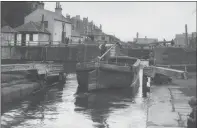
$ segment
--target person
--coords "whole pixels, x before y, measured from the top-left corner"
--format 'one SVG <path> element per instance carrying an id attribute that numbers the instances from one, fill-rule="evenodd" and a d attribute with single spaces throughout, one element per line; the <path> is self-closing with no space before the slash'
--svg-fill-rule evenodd
<path id="1" fill-rule="evenodd" d="M 147 75 L 144 74 L 143 77 L 143 85 L 142 83 L 143 88 L 142 89 L 143 93 L 143 97 L 147 97 L 148 88 L 147 85 L 148 79 Z"/>
<path id="2" fill-rule="evenodd" d="M 192 111 L 189 115 L 187 122 L 187 128 L 196 128 L 196 113 L 197 99 L 194 97 L 192 97 L 189 101 L 188 103 L 192 109 Z"/>
<path id="3" fill-rule="evenodd" d="M 99 47 L 101 52 L 100 53 L 101 55 L 99 56 L 101 56 L 106 52 L 107 48 L 106 46 L 107 42 L 104 42 L 104 43 L 99 46 L 101 47 Z M 105 60 L 105 57 L 102 58 Z"/>

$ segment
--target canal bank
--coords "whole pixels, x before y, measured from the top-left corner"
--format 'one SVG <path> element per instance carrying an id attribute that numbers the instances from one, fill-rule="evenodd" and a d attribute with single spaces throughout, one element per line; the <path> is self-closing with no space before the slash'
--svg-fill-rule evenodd
<path id="1" fill-rule="evenodd" d="M 186 80 L 179 80 L 177 79 L 173 80 L 171 84 L 165 85 L 152 85 L 150 89 L 150 93 L 148 102 L 147 113 L 147 128 L 165 128 L 163 127 L 172 128 L 185 128 L 187 125 L 187 116 L 191 111 L 191 109 L 188 103 L 188 101 L 192 96 L 196 96 L 196 74 L 192 73 L 188 73 L 190 77 Z"/>
<path id="2" fill-rule="evenodd" d="M 10 64 L 5 65 L 1 65 L 2 72 L 1 73 L 1 102 L 4 106 L 5 105 L 9 103 L 16 102 L 20 100 L 22 100 L 27 96 L 28 96 L 34 92 L 37 92 L 46 88 L 51 84 L 55 82 L 59 82 L 64 83 L 66 75 L 63 71 L 63 65 L 57 64 L 40 64 L 30 63 L 28 64 L 16 64 L 8 65 Z"/>

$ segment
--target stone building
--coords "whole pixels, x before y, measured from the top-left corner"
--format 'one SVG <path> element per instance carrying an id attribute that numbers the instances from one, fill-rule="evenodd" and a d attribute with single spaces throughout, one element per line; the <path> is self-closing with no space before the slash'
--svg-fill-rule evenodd
<path id="1" fill-rule="evenodd" d="M 43 14 L 44 16 L 44 21 L 45 27 L 50 33 L 51 34 L 50 39 L 53 45 L 54 44 L 59 44 L 63 39 L 64 41 L 66 37 L 67 38 L 71 39 L 71 23 L 70 19 L 67 18 L 62 15 L 62 10 L 61 6 L 59 2 L 56 2 L 56 5 L 55 12 L 54 12 L 47 10 L 44 9 L 44 3 L 40 3 L 37 7 L 37 9 L 25 17 L 25 23 L 27 23 L 31 21 L 36 22 L 37 22 L 41 21 Z"/>
<path id="2" fill-rule="evenodd" d="M 72 26 L 72 31 L 76 31 L 80 33 L 80 34 L 84 36 L 85 35 L 94 35 L 98 34 L 97 35 L 102 33 L 102 28 L 100 24 L 100 27 L 98 27 L 92 22 L 94 21 L 89 22 L 88 17 L 87 18 L 83 18 L 83 20 L 81 20 L 80 15 L 76 15 L 76 16 L 71 18 Z"/>
<path id="3" fill-rule="evenodd" d="M 17 35 L 17 41 L 19 45 L 26 46 L 44 45 L 51 43 L 50 42 L 50 32 L 45 28 L 43 20 L 42 22 L 33 22 L 31 21 L 27 23 L 17 27 L 18 28 L 14 28 L 19 32 Z"/>
<path id="4" fill-rule="evenodd" d="M 81 43 L 83 41 L 83 37 L 80 35 L 81 34 L 73 30 L 71 36 L 72 43 Z"/>
<path id="5" fill-rule="evenodd" d="M 185 33 L 181 33 L 183 34 L 176 34 L 175 37 L 174 42 L 175 40 L 175 45 L 178 47 L 187 47 L 188 44 L 186 44 L 186 37 Z M 191 40 L 192 35 L 190 34 L 188 34 L 188 43 L 190 38 Z"/>

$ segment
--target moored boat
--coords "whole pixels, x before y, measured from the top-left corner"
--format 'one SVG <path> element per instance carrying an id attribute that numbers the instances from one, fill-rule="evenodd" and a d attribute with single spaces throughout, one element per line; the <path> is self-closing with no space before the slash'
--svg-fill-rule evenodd
<path id="1" fill-rule="evenodd" d="M 82 91 L 90 91 L 94 90 L 112 88 L 116 88 L 133 87 L 138 85 L 137 83 L 139 78 L 140 62 L 140 60 L 136 58 L 132 57 L 124 56 L 113 56 L 115 57 L 110 57 L 105 61 L 95 61 L 91 62 L 79 63 L 77 64 L 76 69 L 78 84 L 79 84 L 78 89 Z"/>

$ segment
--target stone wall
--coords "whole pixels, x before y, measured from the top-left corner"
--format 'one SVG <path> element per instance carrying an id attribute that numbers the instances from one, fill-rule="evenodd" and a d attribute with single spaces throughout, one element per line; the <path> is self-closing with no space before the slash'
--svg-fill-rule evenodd
<path id="1" fill-rule="evenodd" d="M 97 56 L 99 55 L 99 50 L 98 46 L 94 45 L 87 45 L 89 46 L 81 45 L 75 45 L 77 46 L 59 47 L 18 47 L 20 46 L 12 47 L 8 46 L 4 47 L 1 47 L 1 60 L 3 64 L 8 63 L 20 62 L 25 61 L 44 61 L 42 60 L 51 61 L 60 61 L 58 62 L 72 61 L 77 62 L 75 61 L 80 61 L 80 62 L 85 60 L 86 61 L 93 59 Z M 85 53 L 86 51 L 86 55 Z"/>
<path id="2" fill-rule="evenodd" d="M 183 48 L 155 48 L 154 51 L 154 55 L 156 60 L 156 64 L 162 64 L 166 65 L 175 64 L 196 64 L 196 51 L 187 50 Z"/>
<path id="3" fill-rule="evenodd" d="M 100 51 L 98 45 L 89 45 L 79 44 L 81 45 L 76 45 L 65 47 L 67 46 L 61 47 L 24 47 L 16 46 L 18 47 L 6 46 L 2 46 L 1 49 L 1 62 L 2 64 L 9 63 L 25 63 L 25 61 L 41 61 L 45 60 L 48 61 L 69 62 L 79 62 L 90 61 L 97 57 L 98 56 L 100 56 Z M 156 60 L 156 64 L 167 64 L 165 65 L 174 64 L 196 64 L 196 51 L 187 50 L 182 48 L 156 48 L 152 51 L 154 52 L 154 57 Z M 150 51 L 152 50 L 146 49 L 138 49 L 124 48 L 120 50 L 123 55 L 128 56 L 144 59 L 148 59 Z"/>

